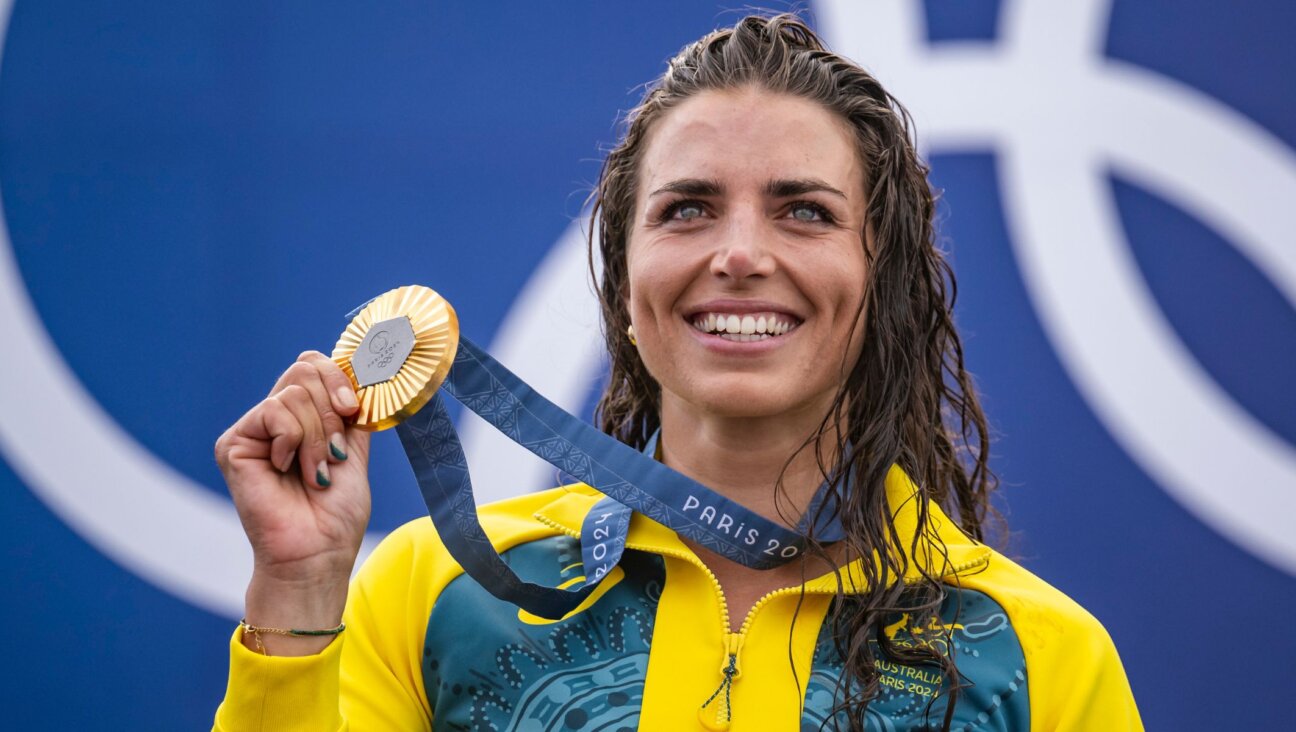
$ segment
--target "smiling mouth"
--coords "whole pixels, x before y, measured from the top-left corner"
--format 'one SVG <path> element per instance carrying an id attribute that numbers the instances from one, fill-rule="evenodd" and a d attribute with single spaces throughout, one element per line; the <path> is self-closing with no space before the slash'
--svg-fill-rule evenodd
<path id="1" fill-rule="evenodd" d="M 782 313 L 751 313 L 742 315 L 722 313 L 700 313 L 692 318 L 692 327 L 701 332 L 718 336 L 723 339 L 735 342 L 747 342 L 767 340 L 785 335 L 799 326 L 802 322 L 792 316 Z"/>

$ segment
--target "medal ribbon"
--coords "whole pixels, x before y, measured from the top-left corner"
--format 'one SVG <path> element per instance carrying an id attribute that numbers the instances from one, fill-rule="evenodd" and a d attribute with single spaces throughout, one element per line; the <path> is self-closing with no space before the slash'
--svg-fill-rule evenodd
<path id="1" fill-rule="evenodd" d="M 586 583 L 575 589 L 560 589 L 522 581 L 498 555 L 479 523 L 466 459 L 455 428 L 438 393 L 424 408 L 395 428 L 408 456 L 433 523 L 448 551 L 470 576 L 497 597 L 540 617 L 559 620 L 579 605 L 618 562 L 624 550 L 631 515 L 635 510 L 718 554 L 751 568 L 772 569 L 799 555 L 806 545 L 807 517 L 816 517 L 815 536 L 821 541 L 840 541 L 842 534 L 831 492 L 821 487 L 796 532 L 759 515 L 576 418 L 542 396 L 466 338 L 461 338 L 453 365 L 441 388 L 518 444 L 565 473 L 599 490 L 607 497 L 597 502 L 584 521 L 580 540 Z M 647 450 L 655 450 L 655 434 Z"/>

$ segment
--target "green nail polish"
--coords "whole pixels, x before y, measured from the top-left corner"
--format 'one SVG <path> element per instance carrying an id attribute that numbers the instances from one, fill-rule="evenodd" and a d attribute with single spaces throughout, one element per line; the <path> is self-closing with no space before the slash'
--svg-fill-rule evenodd
<path id="1" fill-rule="evenodd" d="M 331 482 L 322 470 L 317 469 L 316 479 L 318 484 L 322 487 L 329 487 L 331 484 Z"/>
<path id="2" fill-rule="evenodd" d="M 347 460 L 347 453 L 330 440 L 329 446 L 330 452 L 335 459 L 342 461 Z"/>

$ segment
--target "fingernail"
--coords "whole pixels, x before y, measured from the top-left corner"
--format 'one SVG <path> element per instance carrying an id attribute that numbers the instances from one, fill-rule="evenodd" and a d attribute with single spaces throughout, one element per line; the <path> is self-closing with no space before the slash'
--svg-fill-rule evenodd
<path id="1" fill-rule="evenodd" d="M 346 460 L 348 456 L 344 448 L 345 443 L 343 436 L 339 433 L 335 433 L 329 439 L 329 448 L 331 453 L 334 458 L 340 461 Z"/>
<path id="2" fill-rule="evenodd" d="M 358 406 L 355 393 L 352 389 L 345 387 L 339 387 L 336 392 L 340 404 L 345 408 L 353 408 Z"/>
<path id="3" fill-rule="evenodd" d="M 321 461 L 318 466 L 316 475 L 317 483 L 322 487 L 329 487 L 331 484 L 328 474 L 328 467 L 326 461 Z"/>

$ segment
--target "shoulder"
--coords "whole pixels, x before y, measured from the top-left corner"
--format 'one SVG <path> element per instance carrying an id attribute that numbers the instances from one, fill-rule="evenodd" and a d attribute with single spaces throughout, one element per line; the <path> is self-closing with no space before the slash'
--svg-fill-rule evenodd
<path id="1" fill-rule="evenodd" d="M 1054 646 L 1101 641 L 1110 644 L 1110 638 L 1100 622 L 1083 607 L 1061 591 L 1002 554 L 992 551 L 983 571 L 961 578 L 962 585 L 983 592 L 995 599 L 1009 615 L 1022 642 L 1040 650 Z"/>
<path id="2" fill-rule="evenodd" d="M 961 586 L 985 593 L 1003 608 L 1021 645 L 1026 665 L 1033 728 L 1059 729 L 1081 719 L 1106 720 L 1105 729 L 1142 729 L 1124 669 L 1112 639 L 1098 619 L 1070 597 L 1010 559 L 993 551 L 983 571 L 960 578 Z"/>

